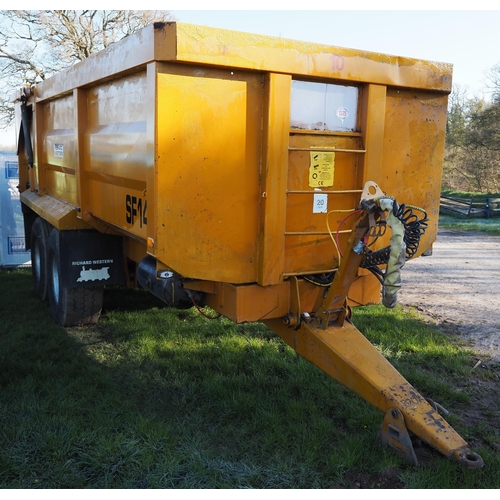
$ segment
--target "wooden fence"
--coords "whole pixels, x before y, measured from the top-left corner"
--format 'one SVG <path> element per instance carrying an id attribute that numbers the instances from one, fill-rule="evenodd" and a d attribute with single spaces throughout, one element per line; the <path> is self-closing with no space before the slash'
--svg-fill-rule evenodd
<path id="1" fill-rule="evenodd" d="M 500 216 L 500 198 L 493 198 L 471 199 L 441 196 L 440 203 L 440 213 L 454 215 L 470 218 L 483 218 L 496 217 Z"/>

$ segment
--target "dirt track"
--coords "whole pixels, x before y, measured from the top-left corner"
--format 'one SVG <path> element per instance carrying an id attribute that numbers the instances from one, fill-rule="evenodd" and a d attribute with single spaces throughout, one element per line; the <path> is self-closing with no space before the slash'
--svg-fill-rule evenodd
<path id="1" fill-rule="evenodd" d="M 450 332 L 458 333 L 473 349 L 483 356 L 492 356 L 488 361 L 500 364 L 500 237 L 486 235 L 482 233 L 441 230 L 431 256 L 423 257 L 407 262 L 402 271 L 403 285 L 398 295 L 399 304 L 416 307 L 424 316 L 429 317 L 439 326 Z"/>

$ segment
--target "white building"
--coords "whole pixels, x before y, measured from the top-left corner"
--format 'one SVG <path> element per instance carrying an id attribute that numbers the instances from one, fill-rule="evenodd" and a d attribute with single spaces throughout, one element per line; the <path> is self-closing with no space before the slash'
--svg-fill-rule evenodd
<path id="1" fill-rule="evenodd" d="M 24 225 L 21 210 L 21 205 L 19 200 L 20 194 L 18 189 L 19 179 L 18 160 L 15 151 L 0 151 L 0 267 L 16 267 L 22 265 L 26 265 L 30 263 L 30 252 L 26 250 L 25 246 Z"/>

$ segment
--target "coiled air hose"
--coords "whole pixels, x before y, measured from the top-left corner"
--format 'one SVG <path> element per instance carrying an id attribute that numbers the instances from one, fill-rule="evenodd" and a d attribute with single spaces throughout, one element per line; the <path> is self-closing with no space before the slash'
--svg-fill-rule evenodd
<path id="1" fill-rule="evenodd" d="M 418 249 L 421 237 L 425 232 L 428 226 L 428 220 L 426 212 L 419 207 L 399 205 L 393 197 L 383 196 L 376 200 L 381 209 L 388 211 L 387 224 L 391 227 L 392 233 L 390 245 L 374 252 L 366 245 L 364 249 L 364 257 L 360 266 L 368 270 L 374 274 L 382 285 L 382 302 L 386 307 L 393 308 L 397 302 L 397 292 L 401 286 L 400 271 L 406 261 L 414 257 Z M 335 272 L 330 273 L 305 275 L 304 279 L 318 286 L 327 287 L 331 285 Z M 423 217 L 419 219 L 414 210 L 423 213 Z M 385 272 L 379 266 L 387 265 Z"/>
<path id="2" fill-rule="evenodd" d="M 369 248 L 365 247 L 365 255 L 360 267 L 365 268 L 372 272 L 382 284 L 382 303 L 389 308 L 394 308 L 397 302 L 397 293 L 401 285 L 400 272 L 406 261 L 412 258 L 417 252 L 421 236 L 426 232 L 428 219 L 425 211 L 417 207 L 408 207 L 404 204 L 399 206 L 395 200 L 387 196 L 378 200 L 379 207 L 388 211 L 387 224 L 391 227 L 392 233 L 389 246 L 377 251 L 372 252 Z M 414 214 L 413 208 L 424 213 L 424 217 L 420 219 Z M 378 266 L 387 264 L 385 273 Z"/>

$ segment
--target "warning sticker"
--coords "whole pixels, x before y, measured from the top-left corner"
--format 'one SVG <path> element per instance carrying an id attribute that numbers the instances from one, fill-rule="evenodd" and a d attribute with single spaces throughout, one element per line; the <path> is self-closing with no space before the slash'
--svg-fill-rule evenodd
<path id="1" fill-rule="evenodd" d="M 309 187 L 329 187 L 333 186 L 334 180 L 334 173 L 335 153 L 331 152 L 322 152 L 316 151 L 310 153 L 309 182 Z"/>

